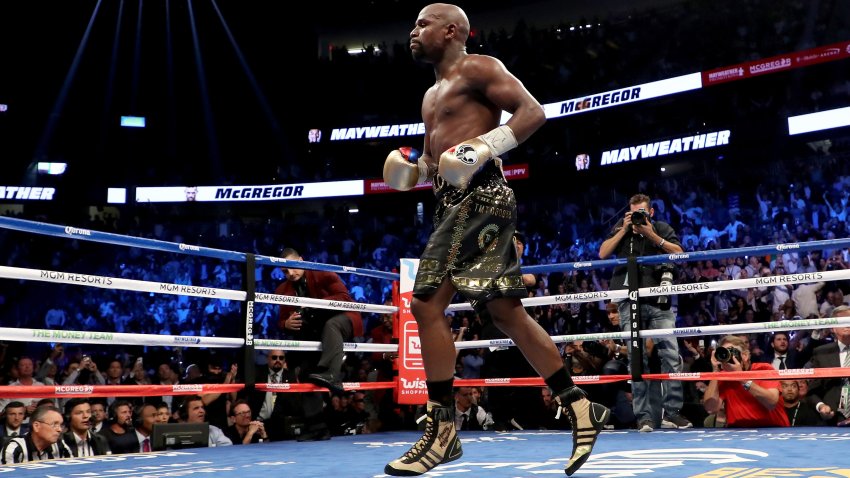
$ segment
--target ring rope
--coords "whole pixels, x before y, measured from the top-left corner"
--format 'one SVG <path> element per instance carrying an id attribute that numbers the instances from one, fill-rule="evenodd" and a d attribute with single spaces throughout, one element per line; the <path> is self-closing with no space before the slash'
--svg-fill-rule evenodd
<path id="1" fill-rule="evenodd" d="M 642 297 L 665 295 L 676 295 L 686 293 L 699 293 L 728 290 L 779 286 L 826 281 L 834 281 L 846 279 L 850 279 L 850 269 L 846 270 L 841 270 L 780 275 L 709 282 L 703 282 L 640 288 L 638 293 Z"/>
<path id="2" fill-rule="evenodd" d="M 589 292 L 579 293 L 554 295 L 520 299 L 523 306 L 528 307 L 557 304 L 593 302 L 603 300 L 609 300 L 624 299 L 628 297 L 628 290 L 612 290 L 610 291 Z M 445 311 L 474 310 L 470 303 L 458 303 L 450 304 Z"/>
<path id="3" fill-rule="evenodd" d="M 242 338 L 235 338 L 196 336 L 184 336 L 149 334 L 140 334 L 109 332 L 57 330 L 0 327 L 0 340 L 6 340 L 24 342 L 66 342 L 90 344 L 114 345 L 168 346 L 191 347 L 207 347 L 211 346 L 227 348 L 237 348 L 243 346 L 246 341 Z"/>
<path id="4" fill-rule="evenodd" d="M 364 312 L 387 313 L 393 313 L 398 310 L 397 306 L 380 305 L 355 302 L 338 301 L 295 296 L 291 296 L 263 293 L 258 293 L 255 293 L 255 302 L 282 305 L 301 307 L 305 306 L 326 309 Z"/>
<path id="5" fill-rule="evenodd" d="M 5 398 L 27 398 L 31 397 L 54 398 L 89 397 L 99 397 L 134 396 L 138 397 L 172 395 L 183 395 L 238 392 L 245 388 L 245 384 L 184 384 L 162 385 L 75 385 L 9 386 L 0 386 L 0 394 Z"/>
<path id="6" fill-rule="evenodd" d="M 839 280 L 850 279 L 850 270 L 836 270 L 819 272 L 790 274 L 774 276 L 729 280 L 714 282 L 702 282 L 639 288 L 639 297 L 648 297 L 664 295 L 672 295 L 764 287 Z M 521 300 L 524 307 L 558 304 L 563 303 L 579 303 L 624 299 L 628 297 L 628 290 L 610 290 L 608 291 L 589 292 L 527 298 Z M 472 306 L 468 302 L 450 304 L 446 311 L 473 310 Z"/>
<path id="7" fill-rule="evenodd" d="M 850 326 L 850 317 L 830 317 L 826 318 L 791 320 L 785 320 L 773 322 L 764 322 L 707 326 L 644 330 L 640 330 L 640 337 L 645 338 L 657 338 L 679 336 L 720 335 L 747 333 L 762 333 L 778 331 L 819 329 Z"/>
<path id="8" fill-rule="evenodd" d="M 245 301 L 247 296 L 245 291 L 214 288 L 189 285 L 136 280 L 56 271 L 0 266 L 0 278 L 20 279 L 74 285 L 82 285 L 107 289 L 157 293 L 219 299 Z M 399 309 L 395 306 L 365 304 L 357 302 L 337 301 L 262 293 L 256 293 L 256 302 L 303 306 L 309 306 L 317 308 L 363 312 L 392 313 Z"/>
<path id="9" fill-rule="evenodd" d="M 350 273 L 382 279 L 393 280 L 399 280 L 399 274 L 395 273 L 361 268 L 357 267 L 333 265 L 308 261 L 302 261 L 280 258 L 271 256 L 255 255 L 256 263 L 268 266 L 300 268 L 306 269 L 340 273 Z"/>
<path id="10" fill-rule="evenodd" d="M 20 279 L 74 285 L 80 285 L 108 289 L 190 296 L 206 298 L 227 299 L 241 301 L 245 301 L 247 294 L 243 291 L 188 285 L 147 281 L 56 271 L 0 266 L 0 278 Z"/>
<path id="11" fill-rule="evenodd" d="M 276 350 L 278 349 L 290 351 L 322 351 L 321 341 L 280 340 L 268 339 L 254 339 L 254 348 L 260 350 Z M 398 351 L 398 344 L 364 343 L 343 342 L 343 352 L 392 352 L 394 353 Z"/>
<path id="12" fill-rule="evenodd" d="M 237 252 L 179 243 L 129 236 L 86 229 L 7 217 L 0 217 L 0 227 L 19 231 L 70 239 L 89 241 L 123 246 L 136 247 L 167 252 L 185 254 L 244 262 L 246 261 L 246 254 Z"/>
<path id="13" fill-rule="evenodd" d="M 738 248 L 716 249 L 718 250 L 685 252 L 677 254 L 665 254 L 649 256 L 636 257 L 637 263 L 651 265 L 672 262 L 682 262 L 745 256 L 759 256 L 780 253 L 850 247 L 850 238 L 819 240 L 802 243 L 788 243 Z M 525 266 L 521 268 L 522 272 L 534 274 L 540 273 L 561 272 L 572 270 L 579 270 L 598 269 L 627 264 L 627 258 L 610 259 Z"/>
<path id="14" fill-rule="evenodd" d="M 0 228 L 8 229 L 37 234 L 57 237 L 148 249 L 174 253 L 214 258 L 229 261 L 246 262 L 247 253 L 172 242 L 129 236 L 86 229 L 7 217 L 0 217 Z M 351 273 L 391 280 L 399 280 L 399 274 L 395 273 L 343 266 L 304 261 L 287 260 L 269 256 L 255 255 L 255 261 L 260 264 L 279 267 L 287 265 L 292 267 L 341 273 Z"/>

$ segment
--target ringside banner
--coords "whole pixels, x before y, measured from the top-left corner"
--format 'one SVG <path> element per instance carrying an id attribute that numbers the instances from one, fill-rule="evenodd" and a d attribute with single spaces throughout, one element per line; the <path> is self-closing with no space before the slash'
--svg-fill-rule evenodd
<path id="1" fill-rule="evenodd" d="M 401 259 L 401 268 L 399 288 L 400 297 L 399 312 L 399 324 L 400 330 L 399 345 L 398 404 L 425 404 L 427 400 L 427 390 L 425 380 L 424 364 L 422 359 L 420 338 L 417 323 L 411 312 L 411 304 L 413 296 L 413 288 L 419 263 L 419 259 Z"/>
<path id="2" fill-rule="evenodd" d="M 210 202 L 273 201 L 297 199 L 320 198 L 363 195 L 363 180 L 357 180 L 291 184 L 265 185 L 222 186 L 185 186 L 163 187 L 136 187 L 136 202 L 143 203 L 166 202 Z"/>
<path id="3" fill-rule="evenodd" d="M 816 64 L 850 58 L 850 41 L 843 42 L 785 54 L 767 58 L 714 69 L 702 72 L 702 82 L 704 86 L 708 86 L 783 71 L 810 66 Z"/>

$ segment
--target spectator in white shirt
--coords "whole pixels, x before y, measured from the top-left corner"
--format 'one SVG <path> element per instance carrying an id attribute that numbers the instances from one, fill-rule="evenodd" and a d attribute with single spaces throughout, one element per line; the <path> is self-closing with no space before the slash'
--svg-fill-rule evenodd
<path id="1" fill-rule="evenodd" d="M 195 395 L 191 395 L 186 397 L 184 402 L 179 411 L 182 422 L 189 423 L 206 423 L 206 412 L 204 406 L 203 399 L 199 396 Z M 233 444 L 231 440 L 227 437 L 221 429 L 213 425 L 209 425 L 209 447 L 224 446 L 229 446 Z"/>

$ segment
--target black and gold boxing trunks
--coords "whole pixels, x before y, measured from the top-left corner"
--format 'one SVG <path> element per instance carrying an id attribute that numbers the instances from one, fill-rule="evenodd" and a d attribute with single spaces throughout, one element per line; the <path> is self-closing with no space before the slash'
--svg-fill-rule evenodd
<path id="1" fill-rule="evenodd" d="M 415 297 L 434 294 L 447 275 L 458 291 L 480 312 L 490 300 L 501 297 L 527 297 L 526 289 L 522 282 L 518 259 L 513 241 L 517 217 L 514 193 L 507 185 L 500 167 L 491 160 L 480 172 L 475 175 L 466 190 L 460 190 L 452 186 L 438 175 L 434 179 L 434 192 L 437 199 L 437 206 L 434 218 L 434 230 L 421 257 L 413 291 Z"/>

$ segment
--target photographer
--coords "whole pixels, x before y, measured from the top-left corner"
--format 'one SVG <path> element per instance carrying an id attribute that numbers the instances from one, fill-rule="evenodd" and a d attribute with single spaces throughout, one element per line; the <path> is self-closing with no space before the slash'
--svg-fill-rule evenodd
<path id="1" fill-rule="evenodd" d="M 683 252 L 678 236 L 669 224 L 659 221 L 653 222 L 654 209 L 650 206 L 651 200 L 648 195 L 638 194 L 630 198 L 629 209 L 600 246 L 599 257 L 604 260 L 615 254 L 622 259 L 632 254 L 639 256 L 648 256 L 679 253 Z M 663 414 L 661 421 L 661 428 L 692 428 L 692 423 L 680 414 L 683 403 L 683 387 L 680 381 L 669 381 L 664 384 L 662 402 Z M 675 328 L 675 315 L 670 309 L 669 296 L 640 298 L 640 313 L 644 329 L 658 329 Z M 632 384 L 634 410 L 638 431 L 651 432 L 658 421 L 652 417 L 659 415 L 651 410 L 649 383 L 641 381 Z M 682 360 L 679 354 L 678 344 L 676 338 L 658 338 L 653 340 L 661 362 L 661 371 L 665 373 L 677 373 L 682 371 Z M 652 266 L 640 265 L 640 287 L 650 287 L 672 283 L 673 265 Z M 627 265 L 615 267 L 610 284 L 610 290 L 628 289 Z M 629 300 L 619 302 L 620 326 L 622 330 L 630 331 Z M 649 370 L 648 354 L 644 354 L 644 370 Z"/>
<path id="2" fill-rule="evenodd" d="M 279 311 L 279 327 L 300 340 L 321 340 L 323 350 L 318 358 L 314 352 L 295 352 L 287 354 L 287 361 L 291 367 L 300 369 L 297 373 L 302 380 L 338 393 L 343 391 L 341 377 L 344 357 L 343 350 L 344 341 L 363 336 L 362 318 L 359 312 L 287 306 L 281 305 Z M 275 294 L 338 301 L 353 302 L 348 290 L 336 273 L 283 267 L 287 280 L 276 289 Z M 322 414 L 322 396 L 316 393 L 304 393 L 303 402 L 307 432 L 298 439 L 304 441 L 328 439 L 330 434 Z M 303 261 L 302 257 L 293 248 L 286 248 L 282 253 L 283 259 Z"/>
<path id="3" fill-rule="evenodd" d="M 723 402 L 725 406 L 728 427 L 746 427 L 789 426 L 790 422 L 786 413 L 782 396 L 780 382 L 775 380 L 739 380 L 723 381 L 711 380 L 704 394 L 704 407 L 708 413 L 716 413 Z M 749 342 L 740 337 L 730 335 L 723 338 L 712 354 L 711 361 L 715 371 L 736 372 L 754 370 L 774 370 L 771 364 L 763 363 L 752 363 L 749 350 Z"/>

